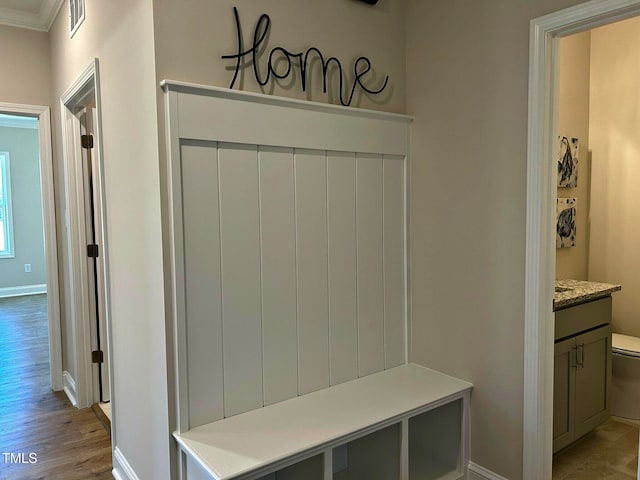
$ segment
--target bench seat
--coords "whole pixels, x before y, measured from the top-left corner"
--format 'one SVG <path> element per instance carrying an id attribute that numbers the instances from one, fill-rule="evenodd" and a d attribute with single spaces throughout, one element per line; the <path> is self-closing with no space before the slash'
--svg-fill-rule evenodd
<path id="1" fill-rule="evenodd" d="M 256 478 L 380 429 L 458 399 L 468 398 L 472 384 L 415 364 L 407 364 L 255 410 L 227 418 L 174 435 L 183 453 L 213 479 L 223 480 Z"/>

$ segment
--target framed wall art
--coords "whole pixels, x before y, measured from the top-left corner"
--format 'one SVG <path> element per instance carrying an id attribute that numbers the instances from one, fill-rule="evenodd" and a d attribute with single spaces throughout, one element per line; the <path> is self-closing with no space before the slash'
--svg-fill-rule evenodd
<path id="1" fill-rule="evenodd" d="M 557 207 L 556 248 L 566 248 L 575 246 L 576 230 L 576 208 L 577 198 L 557 198 Z"/>
<path id="2" fill-rule="evenodd" d="M 579 142 L 578 138 L 569 138 L 565 136 L 559 136 L 558 163 L 558 187 L 564 187 L 573 188 L 577 187 L 578 175 L 578 164 Z"/>

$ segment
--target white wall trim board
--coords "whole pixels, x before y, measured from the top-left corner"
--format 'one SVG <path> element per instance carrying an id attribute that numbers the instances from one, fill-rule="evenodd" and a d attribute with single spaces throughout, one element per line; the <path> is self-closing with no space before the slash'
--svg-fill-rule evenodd
<path id="1" fill-rule="evenodd" d="M 77 406 L 77 388 L 76 383 L 74 379 L 68 371 L 63 372 L 64 391 L 67 396 L 72 404 L 72 405 Z"/>
<path id="2" fill-rule="evenodd" d="M 594 0 L 532 20 L 530 26 L 529 98 L 528 116 L 526 246 L 525 312 L 524 425 L 523 434 L 523 479 L 528 480 L 551 478 L 552 458 L 553 313 L 551 308 L 553 299 L 555 270 L 555 245 L 554 236 L 556 184 L 556 172 L 553 154 L 557 103 L 554 81 L 557 75 L 555 39 L 564 36 L 635 16 L 640 14 L 640 0 Z"/>
<path id="3" fill-rule="evenodd" d="M 318 112 L 325 112 L 358 117 L 365 117 L 377 119 L 394 119 L 402 122 L 413 121 L 413 117 L 407 115 L 360 108 L 346 107 L 339 105 L 304 100 L 252 92 L 205 85 L 165 79 L 160 82 L 160 86 L 166 91 L 170 91 L 222 98 L 232 100 L 251 101 L 258 104 L 278 105 L 284 107 L 291 107 Z"/>
<path id="4" fill-rule="evenodd" d="M 30 285 L 11 287 L 6 287 L 0 288 L 0 298 L 14 297 L 16 296 L 31 295 L 47 293 L 47 284 L 37 284 L 35 285 Z"/>
<path id="5" fill-rule="evenodd" d="M 113 468 L 112 473 L 116 480 L 139 480 L 139 478 L 117 445 L 113 450 L 113 454 L 112 458 Z"/>
<path id="6" fill-rule="evenodd" d="M 33 116 L 38 118 L 38 127 L 42 199 L 47 288 L 48 320 L 49 330 L 50 372 L 51 387 L 55 391 L 63 390 L 62 359 L 62 339 L 60 323 L 60 309 L 56 218 L 54 186 L 50 109 L 45 106 L 26 105 L 9 103 L 0 103 L 0 113 L 27 116 Z"/>
<path id="7" fill-rule="evenodd" d="M 467 480 L 507 480 L 506 478 L 499 475 L 483 467 L 472 462 L 469 462 Z"/>

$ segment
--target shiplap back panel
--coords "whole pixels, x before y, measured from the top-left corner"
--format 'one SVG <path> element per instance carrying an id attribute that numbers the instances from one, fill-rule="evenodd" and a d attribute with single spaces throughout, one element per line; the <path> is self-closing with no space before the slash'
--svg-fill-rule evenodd
<path id="1" fill-rule="evenodd" d="M 330 152 L 327 157 L 327 179 L 328 247 L 330 253 L 328 267 L 330 338 L 331 383 L 336 384 L 358 378 L 358 332 L 357 301 L 356 212 L 356 190 L 355 153 L 346 153 Z"/>
<path id="2" fill-rule="evenodd" d="M 298 393 L 304 394 L 330 386 L 328 296 L 328 264 L 326 195 L 327 190 L 326 173 L 326 153 L 321 151 L 302 150 L 295 153 L 296 226 L 297 246 L 296 262 L 297 266 L 298 364 Z"/>
<path id="3" fill-rule="evenodd" d="M 189 375 L 193 378 L 207 378 L 207 381 L 188 383 L 188 396 L 191 400 L 189 424 L 199 425 L 224 416 L 223 390 L 219 387 L 223 382 L 222 302 L 221 283 L 218 178 L 217 146 L 211 145 L 182 145 L 182 181 L 190 187 L 183 190 L 184 220 L 184 248 L 185 270 L 189 274 L 185 278 L 187 313 L 187 327 Z"/>
<path id="4" fill-rule="evenodd" d="M 297 126 L 286 141 L 281 131 L 265 144 L 237 141 L 262 139 L 264 133 L 230 134 L 221 126 L 206 130 L 206 118 L 215 118 L 224 113 L 212 108 L 217 98 L 206 95 L 202 106 L 199 95 L 170 93 L 169 101 L 172 243 L 179 410 L 179 430 L 184 430 L 334 385 L 405 363 L 407 358 L 406 263 L 406 141 L 388 140 L 386 149 L 368 148 L 361 131 L 353 141 L 335 137 L 333 116 L 341 127 L 352 123 L 379 136 L 409 128 L 407 118 L 361 118 L 350 111 L 321 109 L 312 117 L 326 126 L 303 145 L 327 145 L 327 148 L 301 148 L 299 132 L 308 128 Z M 273 106 L 224 98 L 224 110 L 239 108 L 244 115 Z M 310 115 L 309 106 L 290 105 L 294 115 L 286 121 Z M 246 119 L 250 123 L 261 115 L 254 113 Z M 352 150 L 332 149 L 338 144 Z M 372 146 L 381 144 L 377 137 Z"/>
<path id="5" fill-rule="evenodd" d="M 260 176 L 261 248 L 262 272 L 262 309 L 263 343 L 264 404 L 269 405 L 296 396 L 298 392 L 298 365 L 296 243 L 294 161 L 293 149 L 279 149 L 262 147 L 259 153 Z"/>

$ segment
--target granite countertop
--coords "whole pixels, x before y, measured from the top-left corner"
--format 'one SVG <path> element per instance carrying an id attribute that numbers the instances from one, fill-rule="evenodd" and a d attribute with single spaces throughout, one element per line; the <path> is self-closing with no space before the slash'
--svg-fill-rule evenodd
<path id="1" fill-rule="evenodd" d="M 555 284 L 556 290 L 553 303 L 554 311 L 563 308 L 608 296 L 612 293 L 622 289 L 621 285 L 564 279 L 565 280 L 556 280 Z"/>

